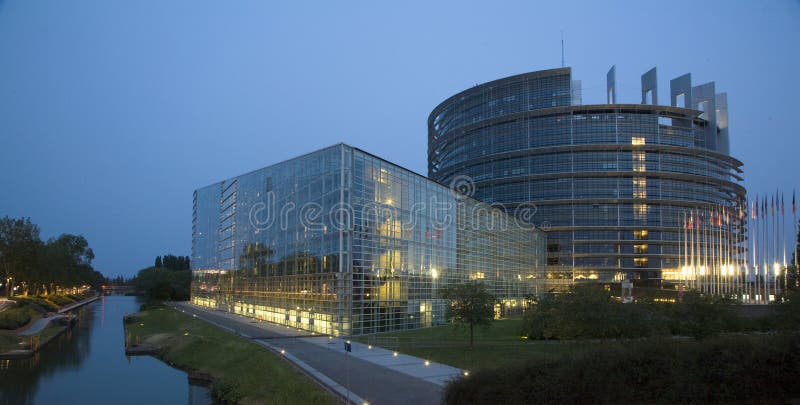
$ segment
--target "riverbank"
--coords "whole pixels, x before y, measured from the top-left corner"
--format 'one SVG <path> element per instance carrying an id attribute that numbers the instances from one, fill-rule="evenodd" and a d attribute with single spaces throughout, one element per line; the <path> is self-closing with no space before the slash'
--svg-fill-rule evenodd
<path id="1" fill-rule="evenodd" d="M 336 403 L 336 399 L 282 359 L 258 345 L 170 308 L 157 308 L 126 316 L 125 333 L 126 354 L 150 354 L 175 367 L 189 372 L 191 377 L 201 378 L 211 383 L 211 392 L 220 402 L 300 404 L 314 403 L 319 405 Z"/>
<path id="2" fill-rule="evenodd" d="M 49 313 L 44 316 L 32 317 L 29 323 L 22 327 L 14 330 L 0 331 L 0 360 L 31 358 L 39 350 L 54 339 L 74 326 L 78 320 L 74 317 L 69 315 L 53 315 Z M 55 313 L 62 314 L 78 308 L 98 300 L 101 296 L 94 296 L 89 298 L 59 307 Z"/>

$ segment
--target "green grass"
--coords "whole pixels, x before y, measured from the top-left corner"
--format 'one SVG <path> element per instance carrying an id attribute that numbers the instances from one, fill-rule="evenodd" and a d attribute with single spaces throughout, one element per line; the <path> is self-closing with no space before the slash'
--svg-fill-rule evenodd
<path id="1" fill-rule="evenodd" d="M 135 314 L 140 321 L 127 325 L 129 341 L 163 348 L 160 356 L 163 360 L 180 368 L 210 374 L 216 379 L 211 389 L 213 394 L 223 401 L 243 403 L 314 404 L 332 404 L 336 402 L 335 398 L 289 364 L 265 348 L 170 308 L 158 308 Z"/>
<path id="2" fill-rule="evenodd" d="M 21 339 L 18 335 L 9 333 L 0 334 L 0 353 L 18 349 L 27 348 L 27 346 L 20 345 Z"/>
<path id="3" fill-rule="evenodd" d="M 531 341 L 523 338 L 520 334 L 522 318 L 495 320 L 490 327 L 475 327 L 475 344 L 473 349 L 469 349 L 469 331 L 466 325 L 451 325 L 375 335 L 374 340 L 367 336 L 361 336 L 353 339 L 364 343 L 379 342 L 385 338 L 397 338 L 397 347 L 387 347 L 407 354 L 468 370 L 475 370 L 483 368 L 514 365 L 521 362 L 533 360 L 554 360 L 583 352 L 592 347 L 593 343 L 572 341 L 562 342 Z"/>
<path id="4" fill-rule="evenodd" d="M 66 326 L 59 324 L 50 324 L 37 335 L 29 336 L 21 336 L 10 332 L 0 333 L 0 353 L 14 350 L 25 349 L 29 349 L 32 340 L 38 338 L 38 342 L 44 342 L 61 332 Z"/>

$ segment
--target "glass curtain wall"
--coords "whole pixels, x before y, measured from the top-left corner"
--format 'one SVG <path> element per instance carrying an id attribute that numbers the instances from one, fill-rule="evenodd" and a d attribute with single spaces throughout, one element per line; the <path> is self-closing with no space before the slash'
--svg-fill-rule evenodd
<path id="1" fill-rule="evenodd" d="M 194 202 L 192 299 L 194 303 L 318 333 L 337 335 L 361 334 L 426 327 L 443 323 L 447 303 L 437 296 L 442 286 L 473 280 L 485 282 L 499 299 L 496 311 L 499 316 L 521 310 L 526 295 L 536 292 L 538 281 L 544 277 L 545 234 L 490 206 L 458 195 L 442 185 L 348 145 L 338 145 L 197 190 Z"/>

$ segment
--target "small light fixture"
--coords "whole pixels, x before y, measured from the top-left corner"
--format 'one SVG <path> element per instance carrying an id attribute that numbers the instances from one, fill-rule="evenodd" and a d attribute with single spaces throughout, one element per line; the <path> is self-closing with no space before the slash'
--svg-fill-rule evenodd
<path id="1" fill-rule="evenodd" d="M 398 356 L 398 352 L 393 352 L 393 356 L 396 357 Z"/>

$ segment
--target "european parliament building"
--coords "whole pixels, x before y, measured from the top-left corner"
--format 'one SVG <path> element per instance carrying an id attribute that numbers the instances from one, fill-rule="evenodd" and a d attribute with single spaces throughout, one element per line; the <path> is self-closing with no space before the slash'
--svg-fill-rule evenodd
<path id="1" fill-rule="evenodd" d="M 409 329 L 444 324 L 447 302 L 438 296 L 441 287 L 473 280 L 484 283 L 497 298 L 496 316 L 521 310 L 525 296 L 536 293 L 537 282 L 545 276 L 545 235 L 524 220 L 497 208 L 451 191 L 445 186 L 358 149 L 340 144 L 201 188 L 194 193 L 192 241 L 192 265 L 193 275 L 191 301 L 196 304 L 319 333 L 342 336 Z"/>
<path id="2" fill-rule="evenodd" d="M 536 204 L 535 224 L 548 228 L 547 277 L 555 284 L 587 280 L 610 282 L 629 280 L 645 284 L 681 279 L 682 232 L 686 224 L 686 213 L 708 211 L 736 212 L 745 205 L 745 190 L 741 185 L 742 163 L 729 155 L 727 95 L 716 93 L 714 82 L 693 86 L 689 73 L 671 80 L 667 104 L 660 104 L 655 67 L 641 77 L 641 103 L 618 103 L 614 66 L 606 75 L 606 104 L 581 105 L 580 81 L 574 81 L 569 67 L 519 74 L 479 85 L 451 96 L 435 108 L 428 118 L 428 145 L 429 177 L 444 184 L 469 182 L 475 199 L 508 207 Z M 716 246 L 698 246 L 709 251 L 736 241 L 709 241 Z"/>

